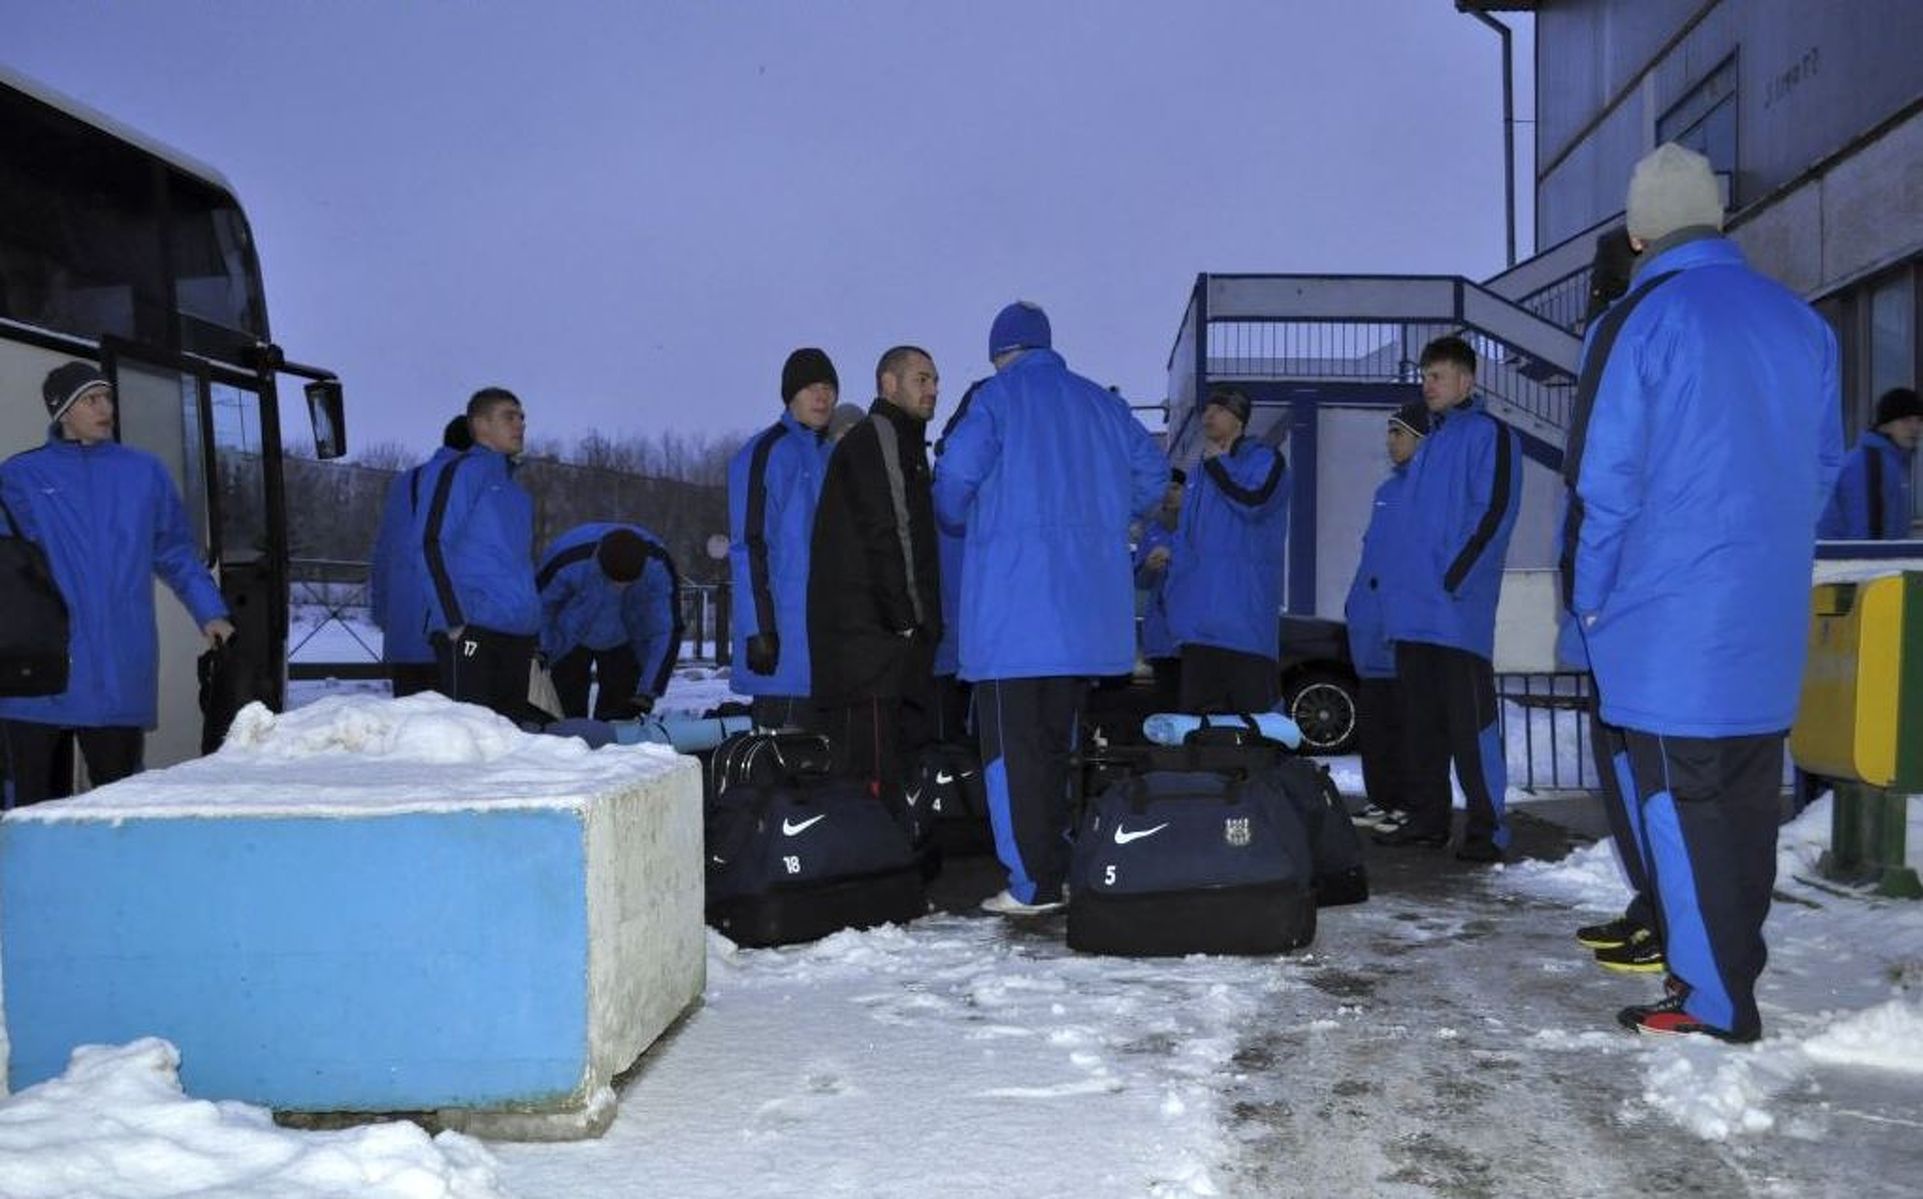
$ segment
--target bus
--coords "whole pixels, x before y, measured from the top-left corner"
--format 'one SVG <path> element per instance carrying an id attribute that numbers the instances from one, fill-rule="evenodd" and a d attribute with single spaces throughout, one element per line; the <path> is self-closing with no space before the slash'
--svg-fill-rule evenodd
<path id="1" fill-rule="evenodd" d="M 283 467 L 288 436 L 319 458 L 336 458 L 345 450 L 342 392 L 334 373 L 293 362 L 272 339 L 258 258 L 246 214 L 220 173 L 0 65 L 0 459 L 44 442 L 48 428 L 38 389 L 47 372 L 65 360 L 85 360 L 101 366 L 117 387 L 117 439 L 159 456 L 179 486 L 200 551 L 221 585 L 238 633 L 226 652 L 202 662 L 203 640 L 186 610 L 156 580 L 161 653 L 159 727 L 147 737 L 146 763 L 160 767 L 196 756 L 216 744 L 236 703 L 255 698 L 279 709 L 285 697 L 289 546 Z M 203 690 L 212 701 L 203 719 Z"/>

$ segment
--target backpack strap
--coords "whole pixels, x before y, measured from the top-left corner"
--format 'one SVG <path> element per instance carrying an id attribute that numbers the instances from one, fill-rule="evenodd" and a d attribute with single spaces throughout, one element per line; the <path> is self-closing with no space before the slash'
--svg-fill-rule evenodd
<path id="1" fill-rule="evenodd" d="M 19 525 L 10 509 L 5 503 L 4 496 L 0 496 L 0 516 L 4 516 L 11 537 L 22 540 L 26 539 L 24 532 Z"/>

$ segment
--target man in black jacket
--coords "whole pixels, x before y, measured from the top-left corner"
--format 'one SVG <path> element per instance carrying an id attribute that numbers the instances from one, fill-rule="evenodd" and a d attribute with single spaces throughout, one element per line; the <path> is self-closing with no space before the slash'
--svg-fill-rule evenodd
<path id="1" fill-rule="evenodd" d="M 813 525 L 808 596 L 808 623 L 814 699 L 821 708 L 842 774 L 868 780 L 872 791 L 892 806 L 899 805 L 905 758 L 926 736 L 919 726 L 933 692 L 933 651 L 942 634 L 937 540 L 926 451 L 927 423 L 935 410 L 939 376 L 928 352 L 906 344 L 889 349 L 876 365 L 878 396 L 864 419 L 839 442 L 831 457 Z"/>

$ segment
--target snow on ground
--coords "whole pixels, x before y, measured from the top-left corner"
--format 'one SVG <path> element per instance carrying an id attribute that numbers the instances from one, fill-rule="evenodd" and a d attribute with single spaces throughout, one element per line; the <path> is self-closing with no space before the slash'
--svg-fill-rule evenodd
<path id="1" fill-rule="evenodd" d="M 65 1076 L 0 1102 L 0 1196 L 377 1196 L 554 1199 L 640 1193 L 731 1199 L 763 1195 L 1534 1195 L 1910 1193 L 1923 1156 L 1923 904 L 1869 899 L 1806 882 L 1828 833 L 1826 801 L 1785 828 L 1762 1000 L 1769 1038 L 1754 1047 L 1640 1041 L 1613 1026 L 1615 1007 L 1652 998 L 1653 980 L 1599 972 L 1567 935 L 1574 925 L 1618 909 L 1626 894 L 1606 845 L 1479 872 L 1415 850 L 1373 857 L 1379 893 L 1369 904 L 1326 912 L 1313 951 L 1281 958 L 1126 961 L 1069 954 L 1059 920 L 1016 922 L 948 915 L 778 950 L 741 950 L 712 935 L 705 1001 L 624 1080 L 616 1123 L 602 1140 L 557 1145 L 486 1144 L 391 1123 L 329 1134 L 276 1129 L 259 1109 L 180 1096 L 170 1050 L 155 1041 L 82 1053 Z M 337 704 L 279 718 L 280 778 L 334 759 L 346 746 L 404 746 L 409 734 Z M 698 712 L 726 695 L 726 676 L 694 664 L 679 673 L 668 707 Z M 503 763 L 545 753 L 561 741 L 514 742 Z M 506 744 L 473 727 L 466 753 Z M 1923 847 L 1923 819 L 1912 806 L 1910 846 Z"/>
<path id="2" fill-rule="evenodd" d="M 1848 895 L 1816 881 L 1815 864 L 1828 843 L 1834 799 L 1827 794 L 1782 828 L 1779 839 L 1776 900 L 1764 931 L 1771 959 L 1757 991 L 1767 1031 L 1764 1041 L 1748 1048 L 1689 1042 L 1655 1043 L 1643 1054 L 1644 1100 L 1695 1134 L 1714 1141 L 1776 1128 L 1773 1099 L 1789 1090 L 1820 1087 L 1836 1068 L 1866 1068 L 1907 1077 L 1906 1085 L 1923 1090 L 1923 903 Z M 1620 912 L 1630 895 L 1608 842 L 1598 842 L 1554 863 L 1523 861 L 1495 874 L 1497 887 L 1564 903 L 1603 916 Z M 1911 802 L 1906 844 L 1912 865 L 1923 856 L 1923 805 Z"/>

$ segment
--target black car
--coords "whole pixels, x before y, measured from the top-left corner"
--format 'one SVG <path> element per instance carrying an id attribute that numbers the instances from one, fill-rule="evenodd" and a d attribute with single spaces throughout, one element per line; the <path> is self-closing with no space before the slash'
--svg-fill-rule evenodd
<path id="1" fill-rule="evenodd" d="M 1359 685 L 1349 652 L 1345 622 L 1316 617 L 1284 615 L 1280 618 L 1282 652 L 1280 662 L 1280 709 L 1301 728 L 1305 751 L 1319 755 L 1340 755 L 1356 752 Z"/>
<path id="2" fill-rule="evenodd" d="M 1357 752 L 1358 683 L 1348 649 L 1346 622 L 1313 617 L 1285 615 L 1281 616 L 1280 710 L 1294 720 L 1302 731 L 1304 752 L 1325 757 Z M 1141 719 L 1157 709 L 1154 689 L 1143 680 L 1123 676 L 1102 681 L 1091 695 L 1087 711 L 1088 723 L 1113 739 L 1132 742 L 1138 738 Z"/>

